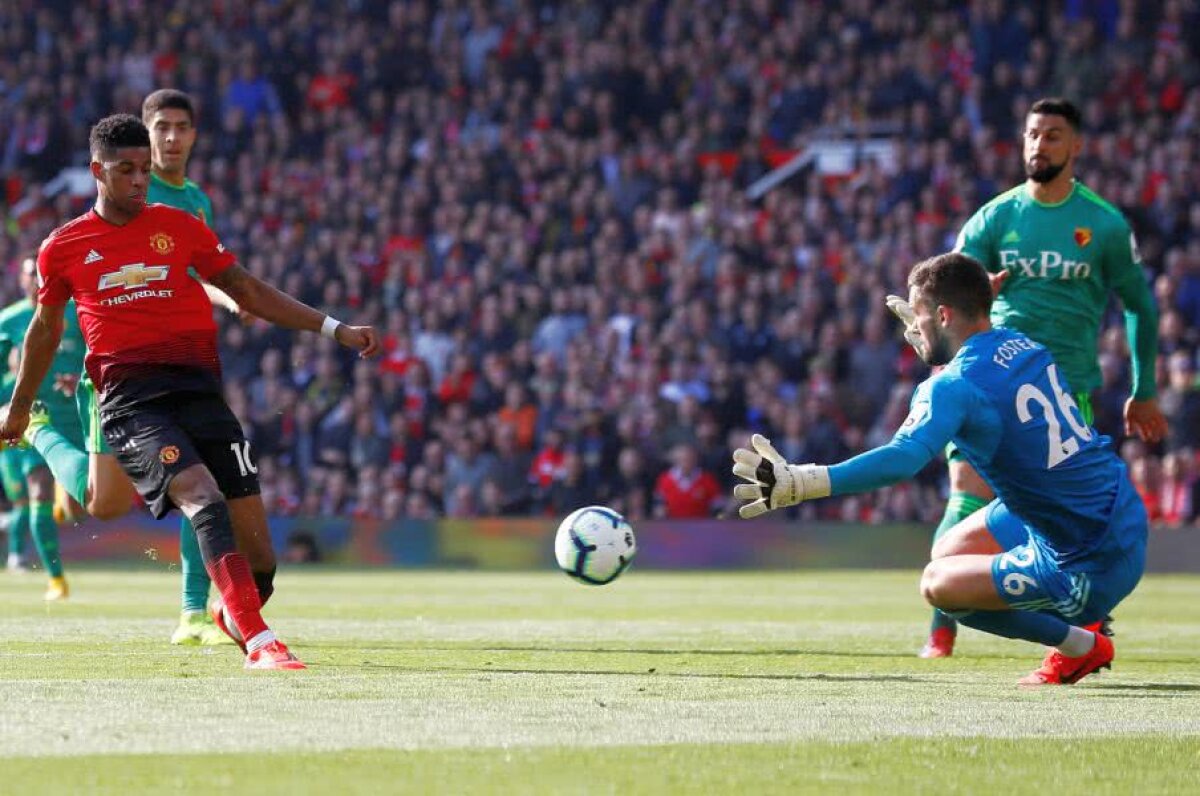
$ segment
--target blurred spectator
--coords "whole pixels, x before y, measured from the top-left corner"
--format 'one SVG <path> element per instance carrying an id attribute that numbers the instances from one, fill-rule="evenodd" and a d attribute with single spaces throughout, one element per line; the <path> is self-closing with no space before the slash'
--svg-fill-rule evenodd
<path id="1" fill-rule="evenodd" d="M 1163 459 L 1162 483 L 1160 490 L 1160 501 L 1162 509 L 1162 520 L 1172 527 L 1196 520 L 1197 508 L 1195 501 L 1197 494 L 1197 479 L 1195 471 L 1195 455 L 1191 449 L 1181 449 L 1168 454 Z"/>
<path id="2" fill-rule="evenodd" d="M 1195 364 L 1192 353 L 1185 350 L 1178 350 L 1167 358 L 1167 384 L 1160 394 L 1160 405 L 1169 422 L 1167 448 L 1173 451 L 1185 448 L 1200 451 L 1200 383 L 1197 379 Z"/>
<path id="3" fill-rule="evenodd" d="M 566 451 L 564 449 L 564 435 L 559 429 L 551 428 L 545 433 L 543 446 L 534 457 L 528 475 L 529 481 L 533 488 L 537 503 L 544 506 L 546 496 L 555 482 L 562 479 L 565 474 Z"/>
<path id="4" fill-rule="evenodd" d="M 657 515 L 669 519 L 709 518 L 725 504 L 725 496 L 713 474 L 699 468 L 696 449 L 690 445 L 682 444 L 675 447 L 672 453 L 673 466 L 661 474 L 657 480 L 654 491 Z"/>
<path id="5" fill-rule="evenodd" d="M 563 516 L 580 507 L 599 504 L 600 500 L 598 490 L 584 467 L 583 458 L 576 452 L 570 451 L 564 456 L 562 477 L 551 484 L 545 497 L 547 513 L 557 516 Z"/>
<path id="6" fill-rule="evenodd" d="M 532 449 L 535 439 L 536 422 L 539 414 L 536 406 L 527 402 L 525 389 L 520 383 L 512 382 L 505 388 L 504 404 L 497 414 L 500 423 L 511 429 L 516 446 L 524 451 Z"/>
<path id="7" fill-rule="evenodd" d="M 481 491 L 485 480 L 494 468 L 494 456 L 489 453 L 480 453 L 475 439 L 469 434 L 463 434 L 459 440 L 454 451 L 447 457 L 445 486 L 446 490 L 446 512 L 452 516 L 471 516 L 470 512 L 465 514 L 460 504 L 464 499 L 473 500 Z"/>
<path id="8" fill-rule="evenodd" d="M 1142 455 L 1132 461 L 1130 474 L 1134 485 L 1145 506 L 1148 515 L 1151 522 L 1158 522 L 1164 519 L 1161 466 L 1157 458 L 1149 455 Z"/>
<path id="9" fill-rule="evenodd" d="M 289 564 L 298 564 L 319 563 L 322 557 L 315 537 L 311 532 L 304 530 L 298 530 L 291 533 L 286 540 L 283 555 L 284 561 Z"/>

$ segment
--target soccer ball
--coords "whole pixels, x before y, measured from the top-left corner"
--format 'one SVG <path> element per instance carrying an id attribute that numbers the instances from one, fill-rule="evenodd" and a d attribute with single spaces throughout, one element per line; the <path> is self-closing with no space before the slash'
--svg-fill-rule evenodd
<path id="1" fill-rule="evenodd" d="M 572 512 L 559 525 L 555 542 L 555 554 L 559 567 L 573 578 L 590 585 L 603 585 L 612 582 L 627 568 L 637 551 L 633 529 L 620 513 L 603 506 L 588 506 Z"/>

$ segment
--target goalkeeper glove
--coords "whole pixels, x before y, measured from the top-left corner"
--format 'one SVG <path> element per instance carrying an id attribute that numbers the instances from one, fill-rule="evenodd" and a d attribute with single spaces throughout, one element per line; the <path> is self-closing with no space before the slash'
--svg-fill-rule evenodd
<path id="1" fill-rule="evenodd" d="M 735 499 L 749 501 L 739 508 L 740 517 L 751 519 L 774 509 L 789 507 L 806 500 L 825 497 L 832 493 L 827 467 L 813 464 L 791 465 L 775 450 L 768 439 L 755 433 L 751 438 L 752 450 L 740 448 L 733 453 L 733 474 L 748 483 L 735 485 L 734 494 Z"/>
<path id="2" fill-rule="evenodd" d="M 900 296 L 888 295 L 886 299 L 886 304 L 889 310 L 904 323 L 904 336 L 907 342 L 920 354 L 922 353 L 922 341 L 915 325 L 915 314 L 909 302 Z"/>

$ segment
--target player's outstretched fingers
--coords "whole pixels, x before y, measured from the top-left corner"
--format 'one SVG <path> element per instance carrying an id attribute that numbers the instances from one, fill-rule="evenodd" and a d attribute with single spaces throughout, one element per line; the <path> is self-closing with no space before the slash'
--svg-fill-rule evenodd
<path id="1" fill-rule="evenodd" d="M 899 319 L 906 325 L 911 325 L 915 320 L 915 315 L 909 302 L 902 297 L 892 294 L 886 296 L 885 303 L 888 309 Z"/>
<path id="2" fill-rule="evenodd" d="M 756 468 L 763 458 L 759 454 L 751 450 L 744 448 L 736 448 L 733 454 L 734 461 L 738 463 L 743 463 Z"/>
<path id="3" fill-rule="evenodd" d="M 734 487 L 733 494 L 736 499 L 750 501 L 756 501 L 764 498 L 763 489 L 762 485 L 752 484 L 739 484 Z"/>
<path id="4" fill-rule="evenodd" d="M 350 326 L 342 325 L 337 328 L 335 334 L 339 343 L 347 347 L 358 350 L 361 358 L 368 358 L 374 356 L 380 349 L 378 335 L 372 327 L 366 326 Z"/>
<path id="5" fill-rule="evenodd" d="M 1011 276 L 1011 272 L 1007 270 L 1003 270 L 997 273 L 989 273 L 988 275 L 993 297 L 996 297 L 1001 292 L 1006 281 Z"/>
<path id="6" fill-rule="evenodd" d="M 766 513 L 768 510 L 765 499 L 758 500 L 739 507 L 739 515 L 744 519 L 753 519 Z"/>
<path id="7" fill-rule="evenodd" d="M 772 445 L 769 439 L 762 435 L 758 434 L 753 434 L 751 440 L 752 446 L 763 458 L 773 464 L 780 465 L 786 464 L 786 460 Z"/>
<path id="8" fill-rule="evenodd" d="M 378 336 L 374 328 L 370 327 L 364 327 L 363 331 L 365 339 L 365 344 L 360 352 L 360 356 L 367 358 L 375 356 L 380 351 L 380 345 Z"/>

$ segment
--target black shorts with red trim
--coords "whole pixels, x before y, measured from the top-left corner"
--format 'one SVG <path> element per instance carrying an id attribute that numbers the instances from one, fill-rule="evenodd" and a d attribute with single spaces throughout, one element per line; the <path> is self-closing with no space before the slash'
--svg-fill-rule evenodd
<path id="1" fill-rule="evenodd" d="M 260 494 L 260 487 L 248 442 L 236 417 L 219 394 L 206 392 L 175 393 L 140 403 L 134 408 L 114 417 L 101 412 L 101 425 L 105 439 L 123 470 L 128 474 L 153 515 L 162 519 L 175 505 L 168 496 L 169 485 L 175 476 L 192 466 L 202 464 L 210 471 L 224 496 L 233 499 Z"/>

